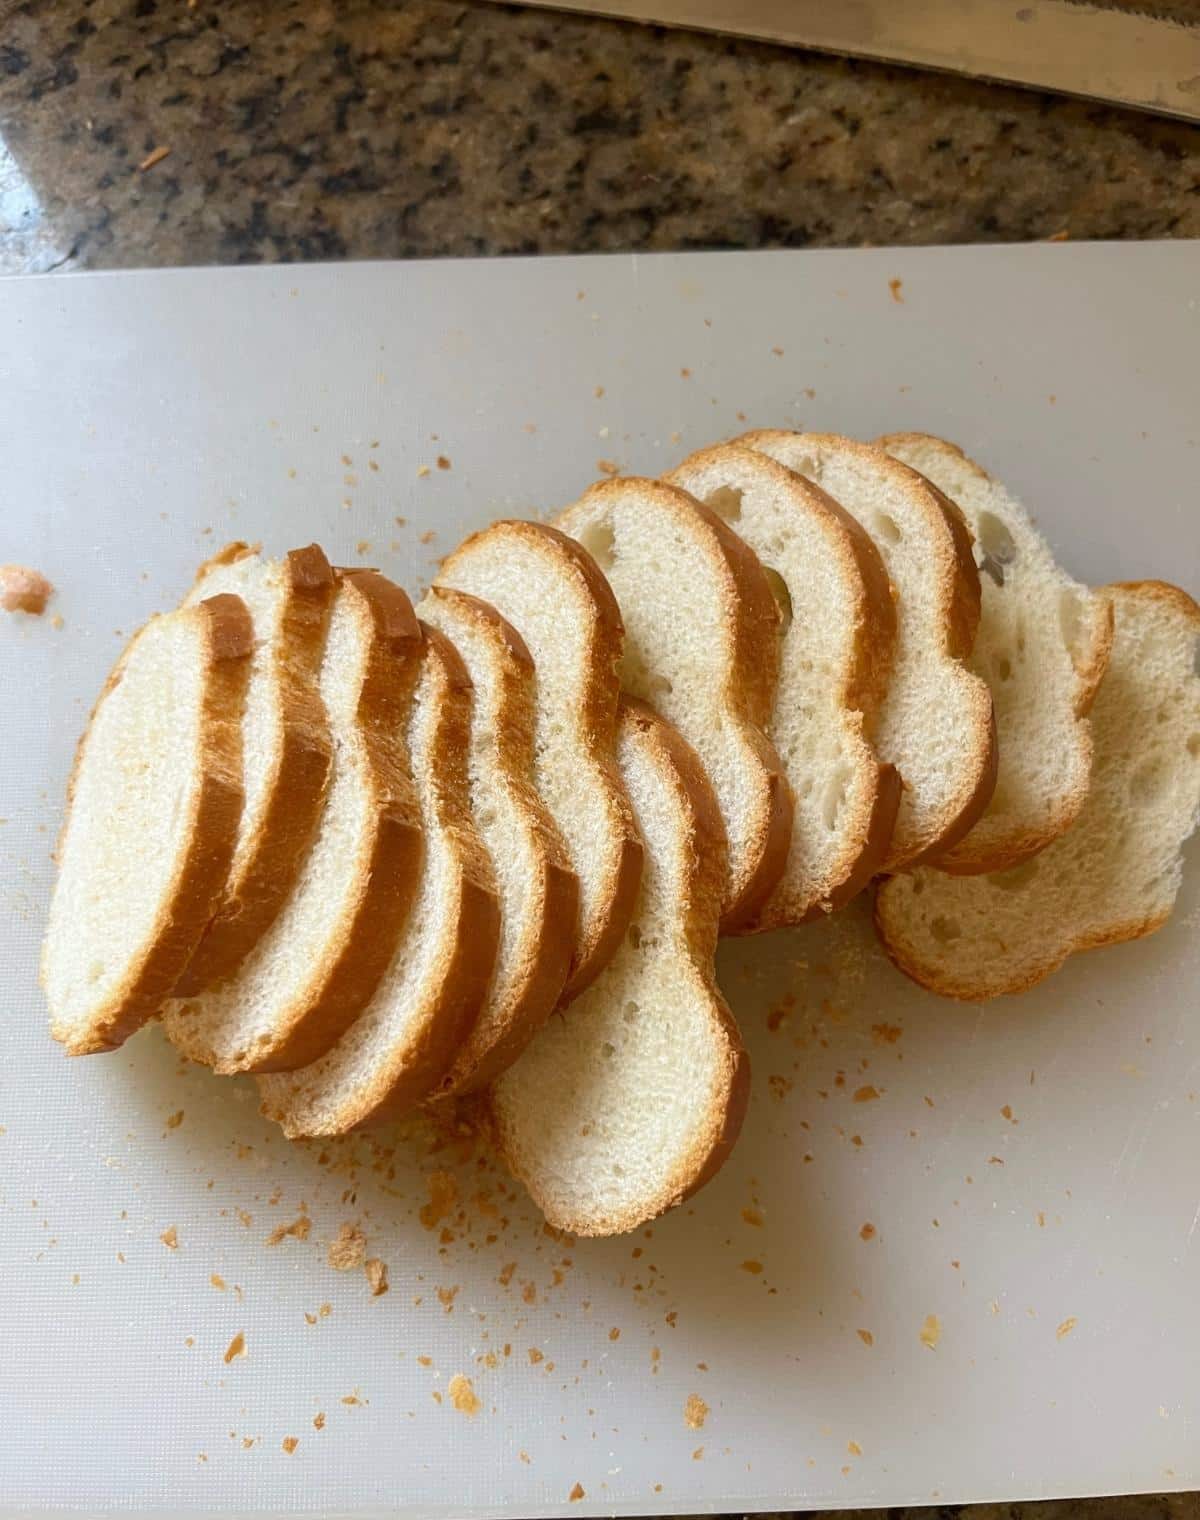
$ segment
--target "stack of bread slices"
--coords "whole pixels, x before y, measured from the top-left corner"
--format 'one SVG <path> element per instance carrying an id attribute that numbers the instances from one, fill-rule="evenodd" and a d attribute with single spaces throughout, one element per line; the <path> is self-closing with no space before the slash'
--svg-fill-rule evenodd
<path id="1" fill-rule="evenodd" d="M 552 1224 L 581 1235 L 628 1231 L 687 1196 L 715 1171 L 735 1140 L 749 1094 L 747 1057 L 713 972 L 717 936 L 785 929 L 838 909 L 874 881 L 877 933 L 897 966 L 934 992 L 975 1000 L 1032 987 L 1074 951 L 1150 932 L 1170 913 L 1200 802 L 1200 608 L 1185 592 L 1155 581 L 1090 590 L 1061 570 L 1024 508 L 956 448 L 929 435 L 901 434 L 867 444 L 836 435 L 758 431 L 692 455 L 663 479 L 619 478 L 597 483 L 553 523 L 499 521 L 452 551 L 420 605 L 374 570 L 334 570 L 316 545 L 273 559 L 238 543 L 208 562 L 178 608 L 151 620 L 122 653 L 79 744 L 42 964 L 54 1035 L 74 1054 L 112 1049 L 153 1018 L 184 1054 L 220 1073 L 255 1073 L 265 1110 L 292 1137 L 339 1135 L 422 1106 L 465 1100 Z"/>

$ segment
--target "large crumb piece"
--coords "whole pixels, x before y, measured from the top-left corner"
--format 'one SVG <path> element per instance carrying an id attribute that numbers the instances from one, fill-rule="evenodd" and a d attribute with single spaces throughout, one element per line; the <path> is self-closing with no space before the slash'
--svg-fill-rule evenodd
<path id="1" fill-rule="evenodd" d="M 0 607 L 9 612 L 23 612 L 37 617 L 42 614 L 54 589 L 50 581 L 37 570 L 14 564 L 2 564 L 0 568 Z"/>
<path id="2" fill-rule="evenodd" d="M 305 1215 L 300 1215 L 289 1224 L 276 1226 L 266 1238 L 265 1245 L 272 1247 L 278 1245 L 284 1238 L 291 1237 L 301 1240 L 307 1240 L 311 1230 L 311 1219 Z"/>
<path id="3" fill-rule="evenodd" d="M 389 1289 L 387 1264 L 379 1258 L 368 1258 L 364 1264 L 364 1269 L 370 1288 L 372 1296 L 380 1296 L 387 1293 Z"/>
<path id="4" fill-rule="evenodd" d="M 684 1417 L 686 1425 L 691 1429 L 698 1429 L 703 1428 L 709 1412 L 709 1407 L 705 1401 L 697 1395 L 693 1393 L 688 1396 L 684 1408 Z"/>
<path id="5" fill-rule="evenodd" d="M 330 1243 L 328 1255 L 329 1265 L 339 1271 L 349 1271 L 358 1269 L 364 1262 L 367 1242 L 364 1234 L 357 1224 L 345 1222 L 339 1227 L 338 1236 Z"/>
<path id="6" fill-rule="evenodd" d="M 472 1381 L 461 1374 L 455 1374 L 449 1381 L 447 1390 L 454 1407 L 459 1412 L 472 1417 L 477 1414 L 481 1407 L 481 1403 L 474 1391 Z"/>

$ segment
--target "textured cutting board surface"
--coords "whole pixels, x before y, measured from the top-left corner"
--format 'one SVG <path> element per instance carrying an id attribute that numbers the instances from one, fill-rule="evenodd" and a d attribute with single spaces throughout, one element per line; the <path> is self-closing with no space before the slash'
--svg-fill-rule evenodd
<path id="1" fill-rule="evenodd" d="M 253 1086 L 182 1068 L 153 1028 L 113 1056 L 69 1063 L 47 1037 L 35 961 L 73 740 L 124 637 L 151 611 L 179 598 L 199 561 L 228 538 L 262 539 L 271 552 L 319 538 L 336 562 L 375 564 L 416 591 L 438 555 L 493 517 L 562 506 L 604 468 L 659 472 L 699 445 L 752 424 L 831 428 L 862 435 L 918 426 L 955 438 L 1024 495 L 1066 565 L 1090 581 L 1164 574 L 1196 592 L 1200 251 L 1178 244 L 593 259 L 132 274 L 0 283 L 0 421 L 7 471 L 0 557 L 41 568 L 58 588 L 47 617 L 0 620 L 0 1409 L 0 1507 L 423 1515 L 687 1512 L 1045 1496 L 1198 1486 L 1200 1040 L 1197 852 L 1174 920 L 1154 939 L 1081 958 L 1031 995 L 981 1008 L 936 1001 L 884 963 L 858 910 L 802 932 L 722 948 L 720 972 L 751 1049 L 755 1093 L 742 1139 L 725 1171 L 689 1205 L 633 1238 L 589 1244 L 549 1236 L 525 1199 L 462 1137 L 413 1128 L 342 1146 L 289 1147 L 257 1117 Z M 341 1225 L 359 1224 L 391 1287 L 374 1297 L 364 1270 L 336 1271 L 327 1256 Z"/>

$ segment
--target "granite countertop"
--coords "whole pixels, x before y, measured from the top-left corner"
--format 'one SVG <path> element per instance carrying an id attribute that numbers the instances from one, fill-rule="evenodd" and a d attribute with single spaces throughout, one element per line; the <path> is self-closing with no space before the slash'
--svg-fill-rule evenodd
<path id="1" fill-rule="evenodd" d="M 714 247 L 807 246 L 1200 235 L 1200 127 L 1034 93 L 701 35 L 450 0 L 30 0 L 0 0 L 0 269 L 25 270 L 376 257 Z"/>
<path id="2" fill-rule="evenodd" d="M 10 272 L 262 261 L 714 247 L 829 246 L 1070 238 L 1200 236 L 1200 128 L 1045 95 L 713 37 L 449 0 L 93 0 L 0 0 L 0 270 Z M 1200 1520 L 1200 1497 L 1153 1496 L 1127 1499 L 889 1511 L 893 1520 L 971 1515 L 972 1520 Z"/>

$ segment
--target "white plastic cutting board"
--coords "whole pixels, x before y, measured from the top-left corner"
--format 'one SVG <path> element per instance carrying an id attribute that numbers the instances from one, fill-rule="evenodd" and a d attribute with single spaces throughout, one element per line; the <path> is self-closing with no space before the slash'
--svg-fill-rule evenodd
<path id="1" fill-rule="evenodd" d="M 1169 927 L 1148 941 L 1083 957 L 1031 995 L 979 1009 L 921 995 L 880 959 L 860 913 L 802 933 L 724 948 L 721 973 L 752 1052 L 755 1099 L 732 1162 L 694 1202 L 636 1237 L 595 1244 L 554 1239 L 481 1158 L 423 1136 L 293 1149 L 258 1119 L 252 1086 L 182 1070 L 154 1029 L 113 1056 L 68 1062 L 48 1039 L 34 970 L 62 793 L 75 736 L 124 637 L 145 615 L 178 599 L 199 560 L 233 535 L 279 550 L 317 537 L 339 563 L 374 563 L 414 589 L 438 555 L 491 517 L 564 505 L 605 466 L 653 472 L 742 425 L 801 425 L 860 434 L 919 426 L 957 439 L 1027 498 L 1069 568 L 1091 581 L 1157 575 L 1200 585 L 1200 247 L 1178 244 L 575 259 L 78 276 L 0 283 L 1 556 L 47 572 L 60 618 L 0 620 L 0 1508 L 436 1515 L 693 1512 L 1025 1497 L 1200 1486 L 1200 949 L 1200 859 Z M 386 1296 L 326 1263 L 328 1239 L 357 1219 L 391 1275 Z M 264 1243 L 305 1208 L 312 1234 Z M 471 1379 L 476 1414 L 454 1407 L 455 1376 Z"/>

